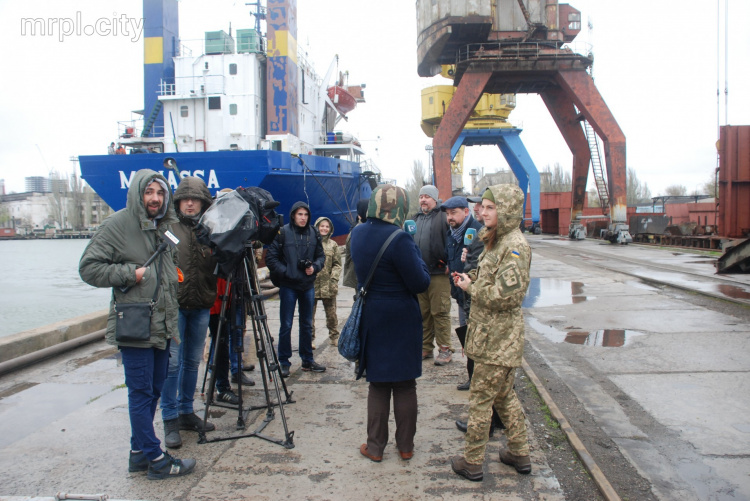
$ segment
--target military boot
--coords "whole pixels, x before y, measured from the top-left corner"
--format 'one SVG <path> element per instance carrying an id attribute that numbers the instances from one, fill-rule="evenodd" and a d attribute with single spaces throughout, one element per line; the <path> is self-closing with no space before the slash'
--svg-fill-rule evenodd
<path id="1" fill-rule="evenodd" d="M 178 417 L 173 419 L 163 421 L 164 425 L 165 445 L 169 448 L 178 448 L 182 446 L 182 442 L 179 430 L 180 430 L 179 421 Z"/>
<path id="2" fill-rule="evenodd" d="M 471 464 L 467 462 L 463 456 L 455 456 L 451 458 L 451 466 L 454 472 L 472 481 L 483 481 L 483 468 L 482 464 Z"/>
<path id="3" fill-rule="evenodd" d="M 531 464 L 529 455 L 523 456 L 517 456 L 513 454 L 507 449 L 500 450 L 499 457 L 500 461 L 505 464 L 514 467 L 518 473 L 525 474 L 529 474 L 531 471 Z"/>

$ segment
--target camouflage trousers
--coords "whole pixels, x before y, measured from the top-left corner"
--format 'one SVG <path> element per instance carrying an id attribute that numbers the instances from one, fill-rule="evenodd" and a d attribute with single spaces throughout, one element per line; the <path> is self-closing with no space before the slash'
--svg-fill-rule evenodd
<path id="1" fill-rule="evenodd" d="M 423 320 L 423 351 L 433 351 L 436 343 L 439 346 L 451 347 L 451 331 L 450 310 L 451 306 L 450 287 L 450 278 L 446 275 L 432 275 L 428 290 L 417 295 Z"/>
<path id="2" fill-rule="evenodd" d="M 471 380 L 469 417 L 465 447 L 465 460 L 472 464 L 482 464 L 484 460 L 485 448 L 489 438 L 489 432 L 492 416 L 491 408 L 493 405 L 506 428 L 504 431 L 507 438 L 509 451 L 513 454 L 523 456 L 529 455 L 528 439 L 524 413 L 521 405 L 513 389 L 515 368 L 497 366 L 475 362 L 474 372 Z"/>
<path id="3" fill-rule="evenodd" d="M 318 301 L 322 301 L 324 307 L 326 318 L 326 326 L 329 332 L 329 337 L 331 341 L 337 341 L 339 336 L 337 313 L 336 312 L 336 297 L 331 298 L 319 298 L 315 300 L 313 314 L 312 338 L 315 339 L 315 315 L 317 308 Z"/>

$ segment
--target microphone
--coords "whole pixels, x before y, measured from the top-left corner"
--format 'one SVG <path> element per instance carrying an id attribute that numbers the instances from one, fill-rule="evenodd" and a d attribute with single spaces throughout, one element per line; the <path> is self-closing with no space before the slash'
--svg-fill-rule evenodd
<path id="1" fill-rule="evenodd" d="M 415 235 L 417 230 L 416 224 L 414 220 L 406 220 L 404 223 L 404 231 L 410 235 Z"/>
<path id="2" fill-rule="evenodd" d="M 156 250 L 143 265 L 142 267 L 147 267 L 155 261 L 158 256 L 164 252 L 169 248 L 174 248 L 180 241 L 174 234 L 167 230 L 164 234 L 165 238 L 159 245 Z M 131 288 L 131 286 L 120 287 L 120 289 L 123 293 L 127 293 Z"/>
<path id="3" fill-rule="evenodd" d="M 468 246 L 472 244 L 476 235 L 476 229 L 474 228 L 468 228 L 465 233 L 464 238 L 464 246 Z"/>

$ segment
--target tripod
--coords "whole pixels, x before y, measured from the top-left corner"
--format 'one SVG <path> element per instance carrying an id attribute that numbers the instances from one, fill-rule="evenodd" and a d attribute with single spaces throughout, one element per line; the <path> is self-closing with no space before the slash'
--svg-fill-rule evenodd
<path id="1" fill-rule="evenodd" d="M 267 318 L 257 277 L 257 266 L 254 255 L 246 246 L 241 264 L 237 266 L 227 279 L 223 296 L 217 331 L 211 342 L 212 352 L 207 369 L 211 374 L 208 383 L 203 422 L 205 429 L 211 405 L 238 409 L 237 430 L 245 430 L 249 412 L 266 408 L 266 418 L 252 433 L 208 440 L 204 431 L 199 432 L 199 443 L 215 442 L 250 437 L 257 437 L 283 446 L 289 449 L 294 448 L 293 437 L 295 432 L 289 431 L 284 412 L 284 403 L 294 403 L 281 374 L 281 368 L 272 342 L 267 323 Z M 224 327 L 229 326 L 235 335 L 231 348 L 237 355 L 239 368 L 242 366 L 243 339 L 248 315 L 251 319 L 257 356 L 262 377 L 265 405 L 243 407 L 242 377 L 238 377 L 238 393 L 239 401 L 236 406 L 214 401 L 215 386 L 217 375 L 217 359 L 223 336 L 228 336 L 230 331 Z M 278 407 L 284 429 L 284 439 L 277 439 L 261 434 L 264 429 L 275 417 L 274 407 Z M 282 401 L 282 388 L 285 399 Z M 229 321 L 226 320 L 229 309 Z M 204 388 L 206 383 L 204 375 Z"/>

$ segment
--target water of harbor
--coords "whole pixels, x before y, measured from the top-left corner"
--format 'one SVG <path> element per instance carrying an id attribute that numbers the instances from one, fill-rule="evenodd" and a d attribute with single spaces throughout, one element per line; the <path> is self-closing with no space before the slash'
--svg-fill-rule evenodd
<path id="1" fill-rule="evenodd" d="M 0 242 L 0 337 L 53 323 L 108 308 L 111 290 L 94 288 L 82 282 L 78 273 L 78 264 L 83 251 L 90 240 L 12 240 Z"/>

